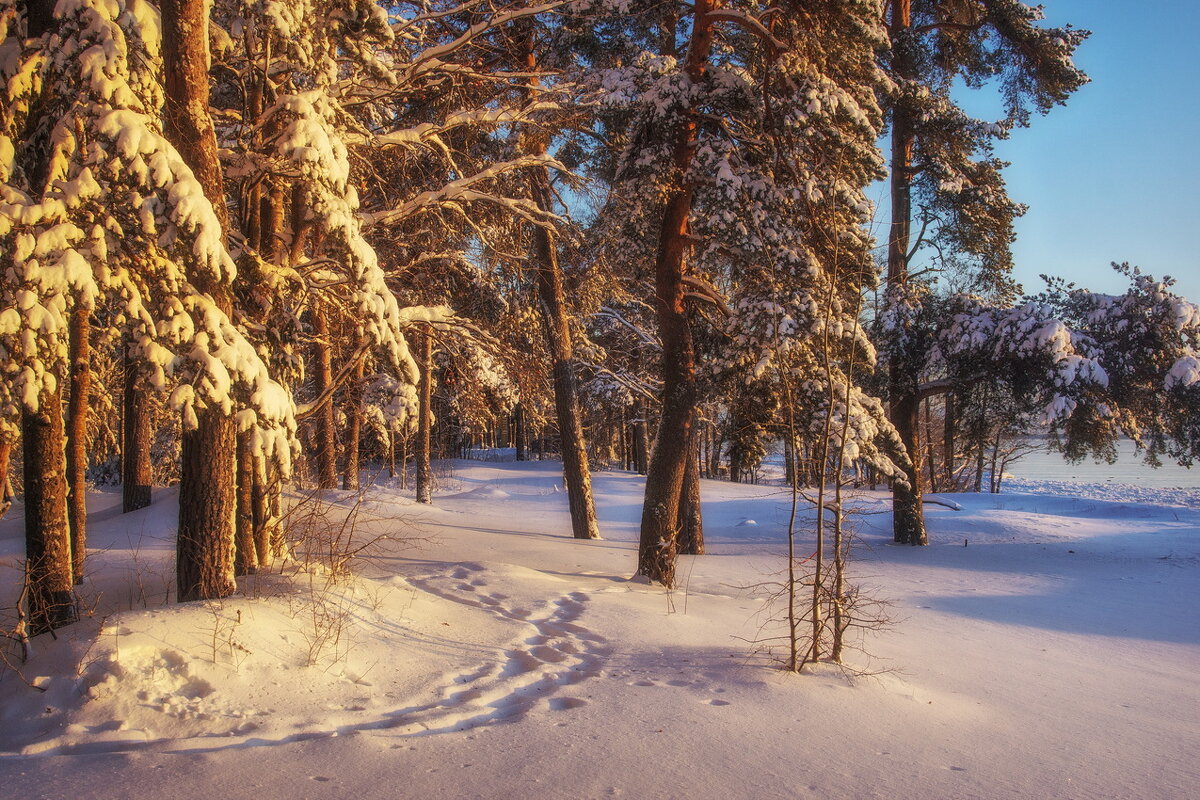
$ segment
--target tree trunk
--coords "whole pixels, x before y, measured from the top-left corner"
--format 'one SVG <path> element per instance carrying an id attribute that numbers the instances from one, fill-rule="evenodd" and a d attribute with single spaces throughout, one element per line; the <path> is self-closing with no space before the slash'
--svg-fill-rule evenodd
<path id="1" fill-rule="evenodd" d="M 515 406 L 513 414 L 515 447 L 515 461 L 526 461 L 526 428 L 524 411 L 521 402 Z"/>
<path id="2" fill-rule="evenodd" d="M 26 551 L 26 578 L 28 589 L 29 635 L 37 635 L 72 622 L 77 618 L 72 591 L 74 582 L 68 513 L 64 431 L 60 387 L 51 391 L 42 390 L 37 413 L 24 411 L 22 415 Z"/>
<path id="3" fill-rule="evenodd" d="M 6 440 L 0 440 L 0 519 L 4 516 L 5 512 L 10 508 L 13 501 L 11 482 L 9 475 L 13 442 Z"/>
<path id="4" fill-rule="evenodd" d="M 580 413 L 577 384 L 573 362 L 573 350 L 562 273 L 552 232 L 548 228 L 537 226 L 533 228 L 534 252 L 533 260 L 544 332 L 551 360 L 557 422 L 559 429 L 564 484 L 567 490 L 574 539 L 599 539 L 600 535 L 594 504 L 587 450 Z M 531 198 L 541 211 L 550 212 L 553 206 L 548 169 L 541 165 L 527 170 Z M 524 46 L 525 66 L 531 75 L 535 74 L 538 67 L 533 47 L 533 27 L 529 26 Z M 525 142 L 528 153 L 541 156 L 547 153 L 547 142 L 541 135 L 533 135 Z M 538 93 L 538 78 L 531 77 L 527 85 L 527 94 L 532 97 Z"/>
<path id="5" fill-rule="evenodd" d="M 574 371 L 571 341 L 561 271 L 558 264 L 557 251 L 549 231 L 539 227 L 534 232 L 537 282 L 547 345 L 551 355 L 556 414 L 559 430 L 564 482 L 567 490 L 574 539 L 599 539 L 600 535 L 595 511 L 586 446 L 579 410 L 577 383 Z M 540 207 L 549 209 L 549 186 L 545 168 L 538 168 L 530 179 Z"/>
<path id="6" fill-rule="evenodd" d="M 269 566 L 273 560 L 275 529 L 275 522 L 272 512 L 273 492 L 278 492 L 280 488 L 278 480 L 274 478 L 274 469 L 270 462 L 256 459 L 251 464 L 253 473 L 251 493 L 253 539 L 257 567 L 261 569 Z M 260 469 L 266 473 L 265 479 L 260 473 Z"/>
<path id="7" fill-rule="evenodd" d="M 355 365 L 346 390 L 346 413 L 347 421 L 344 454 L 345 461 L 343 474 L 342 489 L 357 491 L 360 486 L 362 416 L 363 418 L 363 383 L 364 367 L 361 357 Z"/>
<path id="8" fill-rule="evenodd" d="M 317 476 L 318 489 L 335 489 L 337 485 L 337 440 L 335 415 L 332 396 L 315 413 Z M 314 339 L 315 375 L 316 391 L 318 396 L 327 391 L 334 381 L 329 326 L 324 309 L 318 303 L 311 311 Z"/>
<path id="9" fill-rule="evenodd" d="M 890 418 L 900 436 L 912 463 L 903 469 L 908 483 L 893 482 L 893 529 L 895 542 L 916 545 L 927 544 L 922 501 L 921 453 L 918 420 L 917 378 L 912 365 L 900 358 L 893 360 L 889 374 Z M 911 185 L 915 136 L 911 112 L 901 100 L 893 110 L 890 171 L 891 217 L 887 274 L 890 287 L 904 286 L 908 280 L 908 262 L 911 233 Z M 893 67 L 901 78 L 911 77 L 915 71 L 904 41 L 912 25 L 911 0 L 892 0 L 889 32 L 893 47 Z"/>
<path id="10" fill-rule="evenodd" d="M 947 393 L 944 398 L 943 452 L 944 483 L 952 490 L 957 488 L 955 464 L 955 402 L 953 393 Z"/>
<path id="11" fill-rule="evenodd" d="M 418 389 L 419 401 L 417 445 L 415 454 L 416 464 L 416 502 L 428 504 L 432 502 L 431 443 L 432 435 L 432 384 L 433 380 L 432 337 L 428 331 L 423 331 L 419 334 L 420 340 L 420 380 Z"/>
<path id="12" fill-rule="evenodd" d="M 87 538 L 86 473 L 88 453 L 87 420 L 89 413 L 88 393 L 91 375 L 89 348 L 90 311 L 88 307 L 77 304 L 72 310 L 69 322 L 70 381 L 68 403 L 67 444 L 66 459 L 68 490 L 68 512 L 72 541 L 72 567 L 74 584 L 82 583 Z"/>
<path id="13" fill-rule="evenodd" d="M 403 432 L 400 437 L 400 456 L 398 460 L 398 468 L 400 480 L 400 486 L 401 490 L 407 490 L 407 447 L 409 439 L 409 434 Z"/>
<path id="14" fill-rule="evenodd" d="M 599 539 L 600 534 L 595 511 L 585 437 L 581 420 L 568 317 L 561 270 L 556 247 L 550 231 L 542 226 L 533 230 L 535 271 L 543 323 L 543 330 L 551 358 L 556 414 L 559 429 L 564 483 L 567 490 L 574 539 Z M 529 169 L 530 193 L 541 210 L 550 211 L 552 206 L 548 171 L 544 166 Z M 545 144 L 539 143 L 529 148 L 536 154 L 545 154 Z"/>
<path id="15" fill-rule="evenodd" d="M 639 405 L 639 410 L 641 417 L 635 424 L 635 470 L 641 475 L 646 475 L 648 470 L 650 451 L 649 422 L 649 410 L 647 402 L 644 398 Z"/>
<path id="16" fill-rule="evenodd" d="M 699 555 L 705 553 L 703 531 L 700 483 L 700 453 L 699 448 L 700 432 L 694 428 L 691 434 L 690 453 L 685 470 L 684 483 L 680 504 L 678 553 L 685 555 Z"/>
<path id="17" fill-rule="evenodd" d="M 916 394 L 912 393 L 892 404 L 891 411 L 893 422 L 910 457 L 909 465 L 900 465 L 908 486 L 898 482 L 893 484 L 893 530 L 895 542 L 914 545 L 928 545 L 923 513 L 922 456 L 918 434 L 918 415 L 919 403 Z"/>
<path id="18" fill-rule="evenodd" d="M 183 434 L 181 452 L 180 515 L 177 544 L 177 595 L 180 602 L 222 598 L 236 591 L 234 576 L 234 539 L 236 507 L 235 464 L 236 435 L 232 418 L 220 413 L 220 409 L 206 409 L 198 413 L 198 428 Z"/>
<path id="19" fill-rule="evenodd" d="M 975 474 L 973 485 L 973 491 L 977 493 L 982 492 L 982 478 L 984 470 L 986 449 L 986 445 L 982 437 L 978 444 Z"/>
<path id="20" fill-rule="evenodd" d="M 695 423 L 697 395 L 694 346 L 685 308 L 684 278 L 688 248 L 688 222 L 695 187 L 686 180 L 697 142 L 697 127 L 694 112 L 690 111 L 676 133 L 672 149 L 672 161 L 681 184 L 669 194 L 663 216 L 655 263 L 655 304 L 662 346 L 662 368 L 663 386 L 661 419 L 648 469 L 639 541 L 638 573 L 669 588 L 673 588 L 679 514 L 685 474 L 691 454 L 690 442 Z M 683 70 L 695 85 L 702 83 L 713 39 L 712 0 L 697 0 L 693 9 L 692 32 Z"/>
<path id="21" fill-rule="evenodd" d="M 720 460 L 723 443 L 719 427 L 716 423 L 712 423 L 710 434 L 711 436 L 709 448 L 709 476 L 717 479 L 720 475 Z"/>
<path id="22" fill-rule="evenodd" d="M 127 342 L 124 358 L 123 417 L 124 417 L 122 451 L 122 505 L 124 514 L 149 506 L 151 502 L 152 468 L 150 449 L 152 430 L 151 398 L 140 384 L 139 369 L 129 355 Z"/>
<path id="23" fill-rule="evenodd" d="M 216 407 L 199 410 L 197 430 L 183 432 L 182 442 L 177 559 L 177 594 L 180 601 L 221 598 L 237 589 L 233 576 L 234 517 L 236 512 L 234 455 L 236 440 L 233 418 Z M 228 218 L 214 128 L 209 113 L 208 1 L 204 0 L 163 0 L 161 7 L 162 44 L 166 94 L 164 132 L 194 173 L 224 230 L 228 228 Z M 188 278 L 198 291 L 208 293 L 221 311 L 232 317 L 232 294 L 226 281 L 202 267 L 189 267 Z"/>
<path id="24" fill-rule="evenodd" d="M 248 434 L 238 434 L 236 438 L 237 455 L 236 470 L 236 512 L 234 569 L 235 575 L 241 576 L 255 573 L 257 566 L 257 553 L 255 545 L 255 529 L 253 505 L 254 462 Z"/>
<path id="25" fill-rule="evenodd" d="M 930 406 L 931 400 L 927 398 L 922 401 L 924 421 L 925 457 L 927 464 L 928 485 L 930 492 L 935 493 L 939 492 L 937 469 L 934 446 Z"/>

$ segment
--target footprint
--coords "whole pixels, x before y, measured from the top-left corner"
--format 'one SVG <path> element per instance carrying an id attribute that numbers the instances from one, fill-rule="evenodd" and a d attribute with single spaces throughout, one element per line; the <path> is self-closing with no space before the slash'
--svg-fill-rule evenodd
<path id="1" fill-rule="evenodd" d="M 549 705 L 551 709 L 557 711 L 575 709 L 587 705 L 588 701 L 580 698 L 566 697 L 554 697 L 549 699 Z"/>
<path id="2" fill-rule="evenodd" d="M 526 632 L 504 651 L 502 657 L 450 678 L 452 683 L 443 686 L 438 700 L 385 713 L 382 719 L 358 727 L 362 729 L 389 729 L 399 736 L 424 736 L 472 729 L 520 719 L 537 708 L 544 698 L 551 710 L 566 710 L 588 704 L 584 699 L 554 696 L 559 690 L 603 674 L 601 668 L 613 650 L 604 637 L 594 633 L 580 623 L 589 597 L 585 592 L 573 592 L 532 608 L 506 606 L 506 594 L 486 594 L 477 588 L 488 582 L 470 574 L 484 569 L 480 564 L 459 563 L 440 575 L 408 580 L 410 584 L 450 601 L 491 611 L 500 618 L 527 625 Z M 651 679 L 637 685 L 656 686 Z"/>
<path id="3" fill-rule="evenodd" d="M 540 645 L 535 647 L 531 651 L 532 655 L 544 662 L 551 663 L 557 663 L 563 661 L 567 656 L 559 650 L 547 645 Z"/>

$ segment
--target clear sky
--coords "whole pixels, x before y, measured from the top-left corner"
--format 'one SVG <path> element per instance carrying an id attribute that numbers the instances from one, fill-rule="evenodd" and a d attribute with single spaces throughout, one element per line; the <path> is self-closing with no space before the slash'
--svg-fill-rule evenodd
<path id="1" fill-rule="evenodd" d="M 1150 0 L 1143 2 L 1092 0 L 1044 0 L 1048 25 L 1068 24 L 1093 31 L 1079 50 L 1075 61 L 1093 79 L 1068 102 L 1001 143 L 996 154 L 1013 164 L 1005 171 L 1011 197 L 1031 207 L 1018 223 L 1015 249 L 1016 277 L 1030 293 L 1041 288 L 1040 273 L 1056 274 L 1098 291 L 1118 292 L 1127 284 L 1107 266 L 1113 261 L 1129 261 L 1155 276 L 1170 275 L 1178 280 L 1176 292 L 1200 303 L 1200 9 L 1194 0 Z"/>

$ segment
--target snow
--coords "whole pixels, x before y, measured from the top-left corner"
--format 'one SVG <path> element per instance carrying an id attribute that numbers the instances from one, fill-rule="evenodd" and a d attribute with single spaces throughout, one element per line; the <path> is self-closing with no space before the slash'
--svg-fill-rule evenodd
<path id="1" fill-rule="evenodd" d="M 598 472 L 594 484 L 604 541 L 573 541 L 557 462 L 444 462 L 433 506 L 416 505 L 395 483 L 378 478 L 369 493 L 327 492 L 308 531 L 338 531 L 340 516 L 357 514 L 360 537 L 378 537 L 352 575 L 287 563 L 282 572 L 242 578 L 240 595 L 218 604 L 163 604 L 171 584 L 175 489 L 158 489 L 152 507 L 121 516 L 118 493 L 93 493 L 85 600 L 93 615 L 52 639 L 40 637 L 21 673 L 45 692 L 29 688 L 8 671 L 0 679 L 0 783 L 10 797 L 397 797 L 873 797 L 1186 798 L 1199 786 L 1200 707 L 1195 666 L 1200 658 L 1200 627 L 1193 607 L 1200 588 L 1200 506 L 1189 492 L 1142 488 L 1135 498 L 1109 486 L 1022 484 L 1020 493 L 952 496 L 962 510 L 927 505 L 932 544 L 927 548 L 893 546 L 885 494 L 859 491 L 857 580 L 890 606 L 891 629 L 867 637 L 851 665 L 880 674 L 852 679 L 829 667 L 801 677 L 780 672 L 747 642 L 772 632 L 760 584 L 778 579 L 789 498 L 776 486 L 703 481 L 708 556 L 682 558 L 680 589 L 672 593 L 631 581 L 643 478 L 625 472 Z M 16 508 L 0 524 L 0 607 L 11 607 L 22 544 Z"/>

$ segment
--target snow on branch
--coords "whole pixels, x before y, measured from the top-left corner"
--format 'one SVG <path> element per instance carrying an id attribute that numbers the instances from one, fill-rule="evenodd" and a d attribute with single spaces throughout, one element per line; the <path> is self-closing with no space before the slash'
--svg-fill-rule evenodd
<path id="1" fill-rule="evenodd" d="M 5 166 L 0 228 L 23 275 L 2 289 L 24 313 L 0 319 L 0 334 L 25 366 L 19 370 L 26 402 L 65 370 L 65 312 L 71 304 L 92 305 L 99 296 L 132 324 L 155 386 L 165 391 L 168 372 L 179 381 L 171 403 L 193 424 L 197 407 L 218 407 L 230 414 L 239 408 L 238 422 L 262 453 L 288 472 L 295 431 L 291 395 L 271 377 L 256 349 L 208 296 L 195 291 L 189 272 L 229 284 L 236 274 L 219 220 L 190 168 L 163 134 L 159 123 L 162 95 L 158 82 L 160 32 L 157 11 L 141 0 L 59 0 L 56 32 L 39 40 L 26 40 L 15 65 L 23 80 L 12 81 L 13 61 L 6 62 L 5 110 L 24 105 L 46 116 L 47 152 L 43 179 L 21 171 L 25 185 L 14 185 L 12 163 Z M 0 156 L 13 160 L 20 149 L 39 145 L 14 140 L 14 118 L 5 111 Z"/>
<path id="2" fill-rule="evenodd" d="M 445 58 L 484 35 L 504 25 L 517 20 L 550 12 L 566 4 L 567 0 L 556 1 L 534 6 L 518 6 L 494 14 L 473 25 L 453 40 L 444 44 L 425 49 L 398 74 L 398 83 L 405 84 L 441 65 Z"/>
<path id="3" fill-rule="evenodd" d="M 554 158 L 546 156 L 526 155 L 490 166 L 472 175 L 457 179 L 438 189 L 425 191 L 394 209 L 362 215 L 371 223 L 384 225 L 397 223 L 430 209 L 463 202 L 488 202 L 502 207 L 528 222 L 544 227 L 552 227 L 563 220 L 560 216 L 541 209 L 537 204 L 525 199 L 507 197 L 489 192 L 477 190 L 476 186 L 516 170 L 534 167 L 547 167 L 565 171 L 564 166 Z"/>
<path id="4" fill-rule="evenodd" d="M 562 106 L 553 102 L 538 102 L 522 108 L 484 109 L 467 110 L 450 114 L 441 122 L 426 122 L 409 128 L 374 135 L 360 134 L 347 134 L 344 141 L 351 145 L 368 145 L 373 147 L 410 146 L 427 143 L 439 138 L 441 134 L 458 127 L 471 126 L 513 124 L 527 121 L 540 112 L 560 110 Z"/>
<path id="5" fill-rule="evenodd" d="M 351 184 L 347 147 L 336 124 L 339 109 L 324 91 L 317 89 L 306 92 L 281 96 L 265 117 L 279 121 L 281 132 L 274 142 L 278 155 L 292 163 L 303 177 L 308 201 L 328 248 L 334 248 L 349 268 L 357 320 L 373 343 L 384 349 L 397 376 L 414 385 L 420 374 L 403 335 L 404 323 L 395 297 L 388 286 L 376 252 L 363 235 L 357 192 Z"/>

